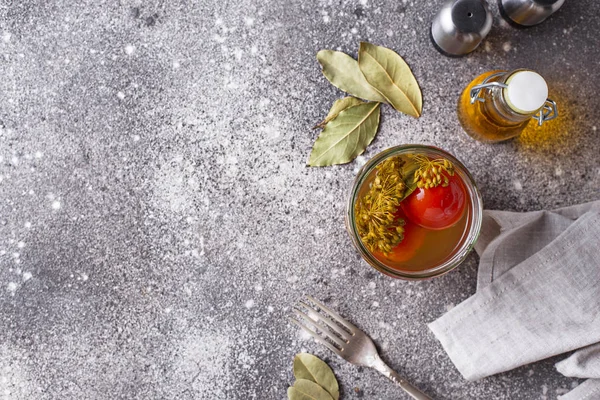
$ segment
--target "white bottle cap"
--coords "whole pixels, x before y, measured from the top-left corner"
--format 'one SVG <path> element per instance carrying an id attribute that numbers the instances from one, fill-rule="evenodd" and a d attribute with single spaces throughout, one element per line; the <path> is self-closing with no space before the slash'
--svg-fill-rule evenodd
<path id="1" fill-rule="evenodd" d="M 507 79 L 506 83 L 508 87 L 504 89 L 504 97 L 510 108 L 519 113 L 524 114 L 530 114 L 535 112 L 542 108 L 546 101 L 548 96 L 548 87 L 546 82 L 542 76 L 537 73 L 532 71 L 525 70 L 516 72 Z"/>

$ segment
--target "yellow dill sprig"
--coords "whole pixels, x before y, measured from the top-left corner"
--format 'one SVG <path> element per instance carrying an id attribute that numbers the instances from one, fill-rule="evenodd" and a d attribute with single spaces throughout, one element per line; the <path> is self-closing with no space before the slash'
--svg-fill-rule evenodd
<path id="1" fill-rule="evenodd" d="M 417 183 L 417 187 L 427 189 L 436 187 L 441 184 L 443 187 L 447 187 L 449 183 L 448 176 L 454 176 L 454 167 L 450 161 L 442 158 L 431 160 L 425 156 L 415 155 L 411 157 L 419 166 L 414 175 L 414 182 Z"/>
<path id="2" fill-rule="evenodd" d="M 380 251 L 385 254 L 389 254 L 393 248 L 403 240 L 404 228 L 405 221 L 400 218 L 396 218 L 395 214 L 405 194 L 406 188 L 401 171 L 405 162 L 397 155 L 386 160 L 377 166 L 377 174 L 368 191 L 355 205 L 355 218 L 359 235 L 363 243 L 371 252 Z"/>

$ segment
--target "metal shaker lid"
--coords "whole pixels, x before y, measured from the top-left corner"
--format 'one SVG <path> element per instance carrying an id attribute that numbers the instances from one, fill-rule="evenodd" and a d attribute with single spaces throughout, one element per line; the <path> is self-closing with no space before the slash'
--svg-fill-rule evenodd
<path id="1" fill-rule="evenodd" d="M 561 7 L 564 3 L 565 0 L 498 0 L 498 4 L 502 17 L 508 22 L 514 25 L 525 27 L 536 25 L 542 22 Z"/>
<path id="2" fill-rule="evenodd" d="M 450 0 L 445 3 L 433 20 L 431 28 L 431 38 L 436 48 L 442 53 L 448 56 L 461 56 L 469 53 L 476 49 L 491 29 L 492 23 L 492 16 L 484 0 Z"/>

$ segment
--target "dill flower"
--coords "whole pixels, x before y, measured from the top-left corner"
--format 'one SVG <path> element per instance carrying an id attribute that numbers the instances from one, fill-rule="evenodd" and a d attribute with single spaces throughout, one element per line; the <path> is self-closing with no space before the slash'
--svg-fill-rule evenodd
<path id="1" fill-rule="evenodd" d="M 451 162 L 446 159 L 439 159 L 431 160 L 424 156 L 416 155 L 412 157 L 419 166 L 414 175 L 414 182 L 417 183 L 417 187 L 427 189 L 436 187 L 441 184 L 443 187 L 447 187 L 449 183 L 448 175 L 453 177 L 454 173 L 454 168 Z"/>
<path id="2" fill-rule="evenodd" d="M 380 251 L 385 254 L 389 254 L 395 246 L 399 244 L 404 238 L 404 220 L 395 216 L 399 206 L 405 194 L 406 186 L 401 171 L 405 161 L 397 156 L 385 160 L 376 167 L 377 173 L 367 193 L 355 204 L 355 218 L 359 235 L 363 243 L 371 252 Z"/>

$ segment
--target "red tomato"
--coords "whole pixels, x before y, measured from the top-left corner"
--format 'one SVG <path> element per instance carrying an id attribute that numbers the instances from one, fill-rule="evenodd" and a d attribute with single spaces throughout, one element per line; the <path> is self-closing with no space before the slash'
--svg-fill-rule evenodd
<path id="1" fill-rule="evenodd" d="M 438 186 L 434 188 L 426 189 L 418 188 L 401 203 L 401 206 L 408 219 L 422 227 L 434 230 L 439 230 L 447 228 L 453 225 L 460 220 L 465 210 L 466 202 L 466 192 L 464 184 L 460 178 L 456 176 L 449 177 L 449 185 L 446 187 Z"/>
<path id="2" fill-rule="evenodd" d="M 424 240 L 426 234 L 426 230 L 408 220 L 400 209 L 395 215 L 398 218 L 405 220 L 404 231 L 404 238 L 396 247 L 392 248 L 391 253 L 387 255 L 377 252 L 376 257 L 383 261 L 404 262 L 413 258 L 417 251 L 421 246 Z"/>

